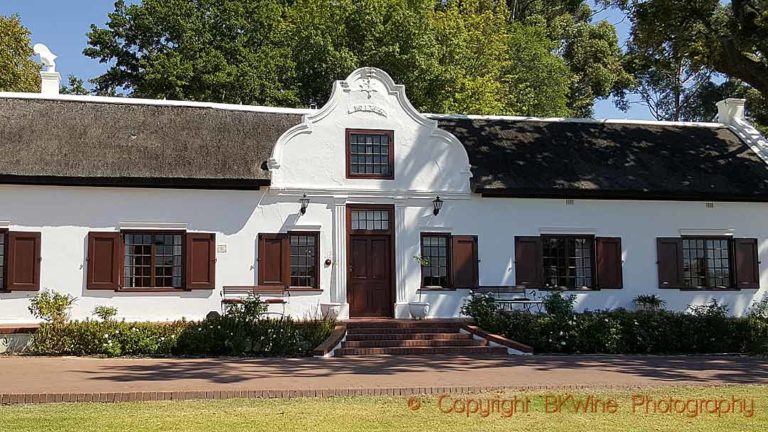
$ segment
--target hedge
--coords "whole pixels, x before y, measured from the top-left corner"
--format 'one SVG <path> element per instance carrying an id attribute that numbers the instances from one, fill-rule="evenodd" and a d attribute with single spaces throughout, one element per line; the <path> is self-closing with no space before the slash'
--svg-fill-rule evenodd
<path id="1" fill-rule="evenodd" d="M 733 353 L 768 354 L 768 317 L 755 313 L 745 317 L 730 317 L 722 306 L 715 304 L 693 309 L 689 312 L 673 312 L 664 310 L 630 311 L 624 309 L 592 311 L 577 313 L 573 312 L 572 306 L 563 305 L 563 296 L 555 295 L 546 313 L 536 314 L 523 311 L 498 311 L 492 299 L 486 296 L 473 296 L 464 307 L 464 313 L 473 317 L 481 328 L 531 346 L 538 353 L 596 353 L 629 354 Z"/>
<path id="2" fill-rule="evenodd" d="M 203 321 L 177 321 L 169 323 L 135 322 L 116 321 L 112 318 L 118 314 L 117 308 L 106 306 L 97 306 L 93 313 L 101 320 L 69 321 L 69 310 L 76 299 L 70 295 L 49 291 L 44 291 L 30 299 L 29 312 L 44 321 L 34 335 L 30 348 L 31 353 L 43 355 L 163 356 L 174 355 L 207 356 L 306 356 L 329 336 L 335 325 L 334 321 L 323 319 L 295 320 L 289 317 L 270 318 L 267 314 L 267 305 L 257 296 L 250 296 L 238 302 L 226 305 L 224 316 L 212 311 Z"/>
<path id="3" fill-rule="evenodd" d="M 208 356 L 306 356 L 329 335 L 334 326 L 334 322 L 327 320 L 315 320 L 297 321 L 288 317 L 256 319 L 250 322 L 244 322 L 229 316 L 214 316 L 201 321 L 179 321 L 167 323 L 84 320 L 61 323 L 43 322 L 33 337 L 30 352 L 39 355 L 100 355 L 112 357 L 119 356 L 166 356 L 173 355 Z"/>

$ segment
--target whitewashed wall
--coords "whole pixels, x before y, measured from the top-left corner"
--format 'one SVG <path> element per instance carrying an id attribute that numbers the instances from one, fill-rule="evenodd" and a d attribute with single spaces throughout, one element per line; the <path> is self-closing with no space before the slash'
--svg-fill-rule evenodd
<path id="1" fill-rule="evenodd" d="M 118 308 L 120 317 L 132 320 L 169 320 L 181 318 L 200 318 L 212 310 L 220 311 L 221 287 L 225 285 L 255 285 L 257 281 L 256 258 L 258 232 L 285 232 L 309 223 L 321 229 L 321 263 L 330 249 L 329 211 L 326 206 L 318 202 L 311 203 L 305 216 L 298 217 L 299 203 L 295 201 L 278 204 L 262 191 L 223 191 L 110 188 L 0 185 L 0 202 L 13 203 L 0 208 L 0 220 L 9 221 L 11 230 L 41 232 L 41 288 L 69 293 L 79 298 L 72 311 L 73 318 L 88 318 L 96 305 L 112 305 Z M 218 245 L 226 245 L 227 253 L 217 253 L 216 290 L 181 291 L 177 293 L 137 293 L 85 290 L 86 241 L 88 231 L 115 231 L 124 222 L 171 223 L 186 223 L 189 231 L 215 232 Z M 322 294 L 294 293 L 285 311 L 299 317 L 316 312 L 322 297 L 327 296 L 330 282 L 330 269 L 323 266 L 321 276 Z M 28 297 L 35 293 L 0 293 L 0 323 L 34 321 L 27 311 Z M 271 306 L 272 310 L 281 310 L 279 306 Z"/>
<path id="2" fill-rule="evenodd" d="M 211 310 L 220 310 L 221 287 L 225 285 L 256 285 L 256 240 L 259 232 L 283 232 L 304 227 L 320 227 L 321 294 L 295 293 L 288 299 L 287 312 L 298 317 L 317 314 L 320 302 L 343 301 L 344 287 L 334 287 L 332 269 L 321 264 L 325 259 L 334 257 L 331 225 L 333 207 L 328 199 L 313 197 L 306 215 L 298 217 L 299 204 L 294 200 L 276 201 L 276 197 L 263 191 L 214 191 L 2 185 L 0 189 L 0 202 L 14 203 L 0 209 L 0 220 L 10 221 L 12 230 L 42 232 L 41 287 L 69 293 L 79 298 L 72 311 L 73 318 L 88 318 L 96 305 L 112 305 L 118 308 L 120 317 L 132 320 L 164 320 L 202 317 Z M 679 236 L 681 229 L 733 229 L 734 236 L 759 238 L 760 261 L 768 263 L 768 226 L 764 218 L 768 204 L 716 203 L 712 209 L 699 202 L 650 202 L 576 200 L 574 205 L 566 205 L 564 200 L 482 198 L 475 196 L 470 200 L 447 200 L 439 216 L 433 216 L 429 199 L 410 199 L 400 203 L 405 217 L 397 236 L 397 260 L 403 277 L 398 287 L 398 316 L 406 317 L 405 302 L 416 299 L 421 269 L 411 257 L 419 253 L 419 233 L 423 231 L 445 231 L 479 236 L 480 285 L 514 285 L 514 235 L 540 235 L 540 230 L 556 228 L 593 231 L 598 236 L 621 236 L 624 259 L 624 289 L 577 293 L 579 309 L 630 307 L 635 295 L 654 293 L 665 299 L 669 309 L 685 310 L 689 304 L 703 304 L 713 298 L 726 302 L 734 313 L 741 314 L 755 298 L 765 295 L 768 279 L 765 265 L 761 264 L 761 290 L 721 291 L 686 291 L 658 289 L 656 266 L 656 236 Z M 217 253 L 217 289 L 174 293 L 132 293 L 85 290 L 86 237 L 89 230 L 116 230 L 120 222 L 186 223 L 190 231 L 216 232 L 218 245 L 226 245 L 227 253 Z M 0 323 L 20 323 L 33 321 L 27 310 L 29 293 L 0 293 Z M 452 292 L 430 293 L 424 296 L 432 305 L 431 316 L 456 316 L 468 290 Z M 395 203 L 392 199 L 377 198 L 367 201 L 373 203 Z"/>
<path id="3" fill-rule="evenodd" d="M 576 200 L 573 205 L 566 205 L 564 200 L 484 198 L 469 193 L 469 162 L 461 142 L 413 109 L 402 86 L 397 86 L 385 72 L 370 67 L 354 71 L 345 81 L 337 81 L 327 106 L 307 114 L 303 122 L 285 133 L 276 144 L 269 165 L 272 175 L 272 189 L 259 191 L 226 191 L 0 185 L 0 221 L 9 221 L 11 230 L 42 231 L 41 287 L 69 293 L 79 298 L 72 312 L 74 318 L 88 318 L 96 305 L 116 305 L 120 317 L 132 320 L 198 319 L 213 310 L 220 311 L 221 289 L 227 285 L 255 285 L 257 281 L 257 234 L 302 230 L 320 230 L 321 293 L 292 293 L 284 311 L 298 317 L 318 314 L 321 303 L 342 303 L 342 318 L 347 317 L 345 204 L 390 204 L 395 206 L 396 318 L 407 318 L 407 302 L 417 300 L 421 267 L 411 258 L 419 253 L 420 232 L 440 231 L 478 236 L 481 286 L 515 285 L 514 236 L 539 235 L 544 230 L 622 237 L 624 289 L 577 293 L 579 309 L 629 307 L 637 294 L 659 294 L 671 309 L 684 310 L 691 304 L 704 304 L 713 298 L 726 302 L 734 314 L 742 314 L 754 299 L 762 297 L 768 288 L 768 274 L 761 263 L 761 290 L 723 291 L 683 291 L 658 289 L 656 262 L 656 238 L 680 236 L 680 229 L 733 230 L 733 236 L 758 238 L 761 261 L 768 255 L 768 226 L 765 216 L 768 204 L 746 203 L 717 203 L 710 209 L 702 202 L 677 202 Z M 218 245 L 226 247 L 226 253 L 217 253 L 216 289 L 173 293 L 132 293 L 85 290 L 86 240 L 89 230 L 117 230 L 125 222 L 186 224 L 189 231 L 216 232 Z M 395 180 L 345 179 L 345 128 L 391 129 L 395 138 Z M 456 317 L 469 290 L 425 293 L 433 317 Z M 0 323 L 33 321 L 27 310 L 29 293 L 0 293 Z M 306 215 L 299 216 L 298 198 L 306 192 L 311 201 Z M 438 193 L 445 202 L 441 214 L 433 217 L 431 201 Z M 322 264 L 328 257 L 334 262 L 330 267 Z"/>
<path id="4" fill-rule="evenodd" d="M 425 231 L 441 231 L 440 226 L 449 228 L 452 233 L 478 235 L 480 285 L 515 285 L 514 252 L 514 236 L 539 236 L 543 231 L 590 232 L 598 236 L 622 237 L 624 288 L 576 293 L 578 310 L 617 308 L 633 308 L 632 299 L 639 294 L 657 294 L 666 301 L 666 308 L 674 310 L 686 310 L 689 304 L 704 304 L 713 299 L 727 303 L 732 313 L 742 315 L 754 299 L 761 299 L 768 291 L 768 225 L 765 218 L 768 205 L 759 203 L 715 203 L 711 209 L 703 202 L 622 201 L 576 200 L 573 205 L 566 205 L 565 200 L 489 198 L 474 196 L 471 201 L 450 201 L 445 203 L 439 216 L 433 217 L 427 209 L 408 209 L 406 226 L 420 226 Z M 711 291 L 686 291 L 658 288 L 658 277 L 656 261 L 656 237 L 679 237 L 682 230 L 700 230 L 733 231 L 734 237 L 758 238 L 761 290 Z M 463 290 L 451 295 L 432 293 L 428 295 L 434 316 L 444 316 L 454 312 L 468 291 Z M 412 256 L 417 253 L 418 233 L 409 233 L 407 242 L 413 248 L 404 255 Z M 417 263 L 412 262 L 407 285 L 412 286 L 418 285 Z"/>

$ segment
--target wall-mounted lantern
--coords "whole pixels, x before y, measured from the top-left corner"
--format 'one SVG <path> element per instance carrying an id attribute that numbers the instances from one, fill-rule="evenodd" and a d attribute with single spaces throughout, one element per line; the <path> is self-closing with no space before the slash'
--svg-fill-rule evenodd
<path id="1" fill-rule="evenodd" d="M 442 207 L 443 203 L 443 202 L 438 195 L 432 202 L 433 204 L 433 213 L 436 217 L 438 215 Z"/>
<path id="2" fill-rule="evenodd" d="M 299 201 L 301 205 L 300 210 L 300 212 L 303 216 L 306 212 L 306 210 L 310 200 L 305 193 L 303 195 L 299 200 Z"/>

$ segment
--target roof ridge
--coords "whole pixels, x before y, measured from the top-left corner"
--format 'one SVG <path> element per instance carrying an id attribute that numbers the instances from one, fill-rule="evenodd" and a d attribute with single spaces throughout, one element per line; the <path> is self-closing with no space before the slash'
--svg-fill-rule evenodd
<path id="1" fill-rule="evenodd" d="M 317 111 L 316 109 L 276 107 L 253 105 L 229 104 L 223 103 L 157 99 L 80 95 L 48 94 L 17 92 L 0 92 L 0 98 L 15 99 L 50 100 L 59 101 L 115 104 L 189 107 L 239 111 L 304 115 Z M 443 119 L 472 120 L 496 120 L 546 122 L 608 124 L 652 125 L 667 126 L 710 127 L 727 127 L 723 124 L 711 122 L 655 121 L 651 120 L 613 119 L 572 118 L 564 117 L 545 117 L 489 115 L 455 114 L 423 113 L 425 117 L 437 120 Z"/>
<path id="2" fill-rule="evenodd" d="M 543 122 L 576 123 L 605 124 L 621 124 L 644 125 L 673 126 L 705 127 L 716 128 L 729 126 L 724 124 L 715 122 L 697 122 L 675 121 L 642 120 L 630 119 L 605 119 L 583 118 L 555 117 L 512 116 L 496 115 L 439 114 L 437 113 L 425 113 L 424 116 L 437 120 L 441 119 L 470 120 L 499 120 L 520 121 Z"/>
<path id="3" fill-rule="evenodd" d="M 114 97 L 83 95 L 52 95 L 36 93 L 8 92 L 0 92 L 0 98 L 13 99 L 50 100 L 56 101 L 97 103 L 110 104 L 144 105 L 183 107 L 204 108 L 237 111 L 304 115 L 314 111 L 310 109 L 248 105 L 230 104 L 210 102 L 206 102 L 171 100 L 146 99 L 142 98 Z"/>

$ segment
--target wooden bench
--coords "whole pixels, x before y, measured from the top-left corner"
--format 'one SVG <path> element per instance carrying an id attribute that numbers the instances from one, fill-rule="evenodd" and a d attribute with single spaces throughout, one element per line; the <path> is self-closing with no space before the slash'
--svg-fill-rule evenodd
<path id="1" fill-rule="evenodd" d="M 285 316 L 285 305 L 289 302 L 284 298 L 291 293 L 280 287 L 248 286 L 224 286 L 222 292 L 222 312 L 224 312 L 225 305 L 230 304 L 237 304 L 241 303 L 250 295 L 259 297 L 263 303 L 267 305 L 268 309 L 264 315 L 272 315 Z M 281 311 L 273 311 L 269 310 L 270 305 L 277 305 Z"/>

